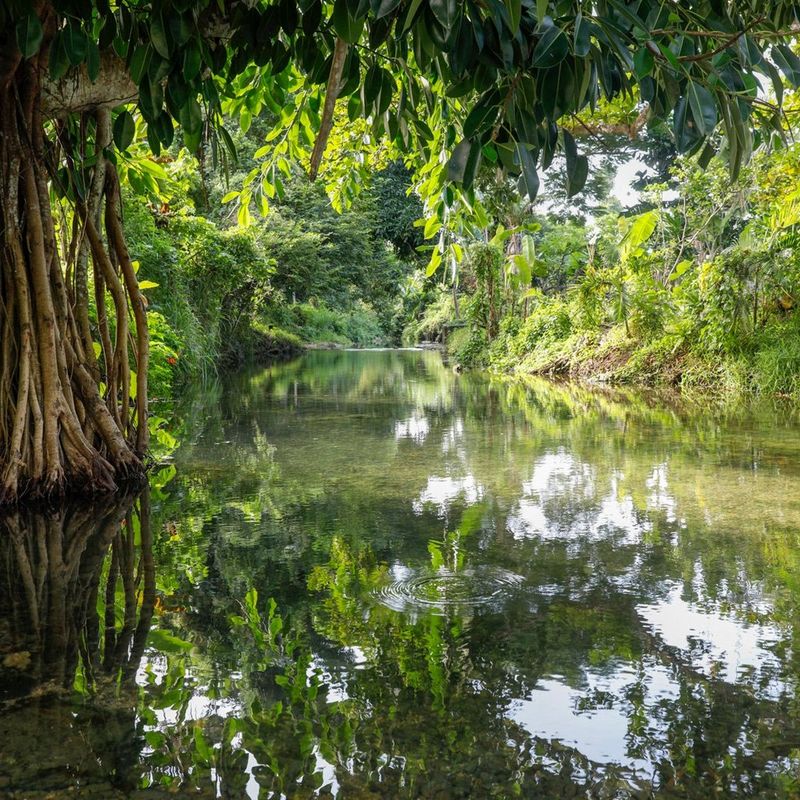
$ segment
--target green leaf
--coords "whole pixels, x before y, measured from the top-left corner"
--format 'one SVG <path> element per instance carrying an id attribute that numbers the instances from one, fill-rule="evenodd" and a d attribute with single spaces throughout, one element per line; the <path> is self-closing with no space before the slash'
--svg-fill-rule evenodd
<path id="1" fill-rule="evenodd" d="M 169 59 L 170 55 L 170 46 L 163 18 L 161 14 L 156 14 L 152 16 L 150 27 L 150 39 L 157 53 L 165 59 Z"/>
<path id="2" fill-rule="evenodd" d="M 686 96 L 681 96 L 675 107 L 673 115 L 673 130 L 676 141 L 678 152 L 684 153 L 690 150 L 697 142 L 699 137 L 697 128 L 695 126 L 694 120 L 690 118 L 690 103 Z M 738 117 L 738 113 L 734 110 L 733 114 L 734 120 Z"/>
<path id="3" fill-rule="evenodd" d="M 548 6 L 548 0 L 537 0 L 536 4 L 537 12 L 537 20 L 540 21 L 544 19 L 547 14 Z"/>
<path id="4" fill-rule="evenodd" d="M 432 216 L 424 223 L 424 238 L 427 239 L 431 238 L 441 229 L 441 222 L 437 216 Z"/>
<path id="5" fill-rule="evenodd" d="M 635 217 L 632 221 L 621 243 L 619 250 L 620 259 L 624 262 L 626 262 L 639 251 L 640 247 L 652 236 L 655 230 L 659 215 L 657 210 L 653 210 Z"/>
<path id="6" fill-rule="evenodd" d="M 238 154 L 235 145 L 231 136 L 224 126 L 219 126 L 217 129 L 224 144 L 234 162 L 238 162 Z"/>
<path id="7" fill-rule="evenodd" d="M 492 127 L 498 115 L 497 98 L 497 93 L 492 90 L 481 98 L 465 119 L 463 127 L 463 131 L 465 138 L 471 139 Z"/>
<path id="8" fill-rule="evenodd" d="M 366 73 L 362 89 L 364 109 L 370 110 L 379 96 L 383 85 L 383 74 L 384 70 L 378 65 L 373 65 Z"/>
<path id="9" fill-rule="evenodd" d="M 140 170 L 148 173 L 158 180 L 163 181 L 168 180 L 168 174 L 162 165 L 151 159 L 146 158 L 136 162 Z"/>
<path id="10" fill-rule="evenodd" d="M 221 203 L 225 204 L 237 199 L 240 195 L 240 191 L 230 191 L 222 197 Z"/>
<path id="11" fill-rule="evenodd" d="M 438 247 L 434 247 L 432 253 L 431 258 L 426 269 L 426 277 L 431 277 L 436 272 L 442 261 L 441 254 Z"/>
<path id="12" fill-rule="evenodd" d="M 388 109 L 392 99 L 395 86 L 394 80 L 391 74 L 388 70 L 382 70 L 382 75 L 380 91 L 377 106 L 377 112 L 379 116 L 383 115 Z"/>
<path id="13" fill-rule="evenodd" d="M 354 5 L 347 0 L 335 0 L 331 20 L 335 31 L 343 40 L 349 44 L 354 44 L 359 40 L 364 26 L 365 18 L 363 14 L 357 17 L 352 15 L 359 10 L 351 7 Z"/>
<path id="14" fill-rule="evenodd" d="M 637 78 L 641 79 L 651 74 L 655 63 L 654 56 L 648 47 L 644 46 L 637 50 L 634 56 L 634 71 Z"/>
<path id="15" fill-rule="evenodd" d="M 518 142 L 515 144 L 514 159 L 520 168 L 520 177 L 519 188 L 521 193 L 526 194 L 531 202 L 535 199 L 538 192 L 540 182 L 535 160 L 528 147 L 525 143 Z"/>
<path id="16" fill-rule="evenodd" d="M 15 31 L 17 44 L 22 55 L 26 59 L 31 57 L 38 51 L 42 41 L 43 35 L 43 31 L 42 26 L 37 14 L 31 9 L 26 16 L 20 18 L 16 25 Z"/>
<path id="17" fill-rule="evenodd" d="M 185 133 L 188 133 L 190 136 L 199 134 L 201 130 L 203 121 L 201 108 L 196 99 L 192 97 L 181 107 L 179 118 Z"/>
<path id="18" fill-rule="evenodd" d="M 521 0 L 504 0 L 505 7 L 508 12 L 509 19 L 511 23 L 511 33 L 515 35 L 518 32 L 520 24 L 522 11 L 522 4 Z"/>
<path id="19" fill-rule="evenodd" d="M 577 151 L 577 146 L 574 138 L 567 130 L 563 131 L 564 148 L 567 170 L 567 177 L 566 188 L 568 197 L 572 197 L 583 189 L 588 175 L 588 159 L 583 155 L 579 155 Z"/>
<path id="20" fill-rule="evenodd" d="M 203 761 L 211 763 L 213 755 L 212 750 L 205 739 L 199 723 L 194 729 L 194 743 L 198 754 Z"/>
<path id="21" fill-rule="evenodd" d="M 575 55 L 584 58 L 590 53 L 590 40 L 591 32 L 590 23 L 585 19 L 581 13 L 578 13 L 575 20 L 574 41 L 574 51 Z"/>
<path id="22" fill-rule="evenodd" d="M 422 0 L 411 0 L 411 1 L 406 12 L 401 32 L 404 33 L 410 28 L 416 18 L 417 14 L 422 3 Z"/>
<path id="23" fill-rule="evenodd" d="M 371 6 L 373 14 L 377 20 L 389 14 L 399 5 L 400 0 L 371 0 Z"/>
<path id="24" fill-rule="evenodd" d="M 155 288 L 157 288 L 160 284 L 156 282 L 149 280 L 140 281 L 138 285 L 140 290 L 145 290 Z"/>
<path id="25" fill-rule="evenodd" d="M 128 71 L 131 78 L 137 85 L 140 82 L 148 67 L 151 47 L 148 45 L 140 45 L 135 48 L 130 56 Z"/>
<path id="26" fill-rule="evenodd" d="M 144 732 L 144 737 L 149 747 L 155 750 L 166 744 L 166 736 L 158 731 L 152 730 Z"/>
<path id="27" fill-rule="evenodd" d="M 113 127 L 113 138 L 118 150 L 123 151 L 127 149 L 133 141 L 135 133 L 135 122 L 130 112 L 125 110 L 116 116 Z"/>
<path id="28" fill-rule="evenodd" d="M 429 0 L 429 6 L 433 14 L 442 26 L 447 37 L 452 30 L 458 15 L 459 7 L 457 0 Z"/>
<path id="29" fill-rule="evenodd" d="M 800 88 L 800 60 L 788 45 L 782 44 L 773 46 L 771 53 L 772 60 L 781 71 L 789 82 L 795 89 Z"/>
<path id="30" fill-rule="evenodd" d="M 63 77 L 67 72 L 69 68 L 69 62 L 64 45 L 63 30 L 56 35 L 50 48 L 49 59 L 49 71 L 51 79 L 56 81 Z"/>
<path id="31" fill-rule="evenodd" d="M 716 126 L 718 120 L 716 107 L 714 99 L 710 91 L 700 84 L 690 80 L 686 90 L 693 119 L 698 133 L 703 136 L 707 136 L 711 134 Z"/>
<path id="32" fill-rule="evenodd" d="M 84 31 L 77 25 L 70 23 L 62 30 L 63 38 L 63 42 L 67 57 L 71 65 L 76 66 L 83 62 L 86 58 L 88 51 L 88 39 Z"/>
<path id="33" fill-rule="evenodd" d="M 554 24 L 552 18 L 545 16 L 538 30 L 539 38 L 533 53 L 532 63 L 535 68 L 549 68 L 559 64 L 569 53 L 569 44 L 567 38 L 561 29 Z"/>
<path id="34" fill-rule="evenodd" d="M 464 139 L 454 150 L 447 164 L 448 181 L 461 184 L 466 190 L 470 188 L 474 180 L 481 156 L 481 147 L 479 142 Z"/>
<path id="35" fill-rule="evenodd" d="M 87 74 L 91 82 L 95 82 L 99 76 L 100 70 L 100 51 L 97 43 L 92 40 L 89 40 L 86 60 Z"/>
<path id="36" fill-rule="evenodd" d="M 195 42 L 190 42 L 187 46 L 184 53 L 183 68 L 183 76 L 187 82 L 191 82 L 200 72 L 202 62 L 200 49 Z"/>

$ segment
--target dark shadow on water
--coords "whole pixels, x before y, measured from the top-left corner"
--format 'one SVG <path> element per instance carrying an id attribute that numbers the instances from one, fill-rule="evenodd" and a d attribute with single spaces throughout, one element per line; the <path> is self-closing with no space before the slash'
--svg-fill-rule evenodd
<path id="1" fill-rule="evenodd" d="M 0 515 L 0 791 L 24 791 L 26 797 L 84 786 L 84 791 L 128 791 L 136 785 L 125 777 L 138 759 L 135 676 L 145 648 L 153 614 L 156 592 L 148 493 L 124 495 L 48 511 L 17 510 Z"/>

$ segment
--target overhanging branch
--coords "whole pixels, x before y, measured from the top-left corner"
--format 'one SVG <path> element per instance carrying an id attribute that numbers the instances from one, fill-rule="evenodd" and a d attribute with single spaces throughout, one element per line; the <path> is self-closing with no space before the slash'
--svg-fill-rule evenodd
<path id="1" fill-rule="evenodd" d="M 315 141 L 310 163 L 309 176 L 312 181 L 316 179 L 321 162 L 332 127 L 335 104 L 342 86 L 342 76 L 348 48 L 347 42 L 341 37 L 337 39 L 334 51 L 327 85 L 322 117 L 319 131 Z"/>

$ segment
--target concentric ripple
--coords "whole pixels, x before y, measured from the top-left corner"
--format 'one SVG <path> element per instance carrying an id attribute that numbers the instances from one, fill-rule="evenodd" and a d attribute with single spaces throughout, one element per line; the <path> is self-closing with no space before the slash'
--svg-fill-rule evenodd
<path id="1" fill-rule="evenodd" d="M 482 567 L 454 572 L 443 569 L 433 572 L 420 573 L 389 583 L 375 592 L 376 598 L 384 605 L 397 611 L 422 610 L 435 613 L 454 609 L 459 610 L 498 607 L 523 583 L 522 576 L 494 567 Z"/>

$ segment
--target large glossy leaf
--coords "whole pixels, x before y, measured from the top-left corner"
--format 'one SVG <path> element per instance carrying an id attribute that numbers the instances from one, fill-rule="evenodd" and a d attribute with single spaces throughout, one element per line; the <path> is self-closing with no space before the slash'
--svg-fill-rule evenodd
<path id="1" fill-rule="evenodd" d="M 113 127 L 113 134 L 114 142 L 119 150 L 123 151 L 127 149 L 133 141 L 135 133 L 135 123 L 132 115 L 126 110 L 120 113 L 115 119 Z"/>
<path id="2" fill-rule="evenodd" d="M 376 19 L 380 19 L 386 16 L 396 9 L 400 2 L 400 0 L 371 0 L 371 5 L 372 11 Z"/>
<path id="3" fill-rule="evenodd" d="M 473 183 L 481 157 L 481 147 L 478 142 L 465 139 L 455 148 L 448 162 L 447 169 L 448 180 L 452 182 L 462 184 L 465 189 L 469 189 Z"/>
<path id="4" fill-rule="evenodd" d="M 86 58 L 88 51 L 88 39 L 84 31 L 76 24 L 71 23 L 66 26 L 62 32 L 63 36 L 63 44 L 69 61 L 71 65 L 76 66 L 82 63 Z"/>
<path id="5" fill-rule="evenodd" d="M 490 91 L 482 96 L 478 102 L 467 116 L 463 126 L 463 130 L 465 138 L 472 139 L 477 135 L 491 128 L 498 116 L 497 95 L 496 91 Z"/>
<path id="6" fill-rule="evenodd" d="M 64 45 L 62 32 L 58 32 L 51 45 L 49 55 L 49 72 L 52 80 L 58 80 L 64 76 L 70 67 L 70 63 Z"/>
<path id="7" fill-rule="evenodd" d="M 589 54 L 590 48 L 591 27 L 590 24 L 581 13 L 578 13 L 575 20 L 574 39 L 574 53 L 578 56 L 583 58 Z"/>
<path id="8" fill-rule="evenodd" d="M 188 81 L 192 81 L 199 74 L 202 62 L 200 49 L 195 42 L 190 42 L 185 49 L 183 63 L 183 76 Z"/>
<path id="9" fill-rule="evenodd" d="M 555 66 L 565 58 L 569 51 L 569 42 L 563 31 L 557 26 L 550 17 L 545 17 L 538 29 L 539 38 L 533 53 L 533 66 L 539 68 L 547 68 Z"/>
<path id="10" fill-rule="evenodd" d="M 435 17 L 442 26 L 446 35 L 449 35 L 456 21 L 459 10 L 459 2 L 456 0 L 429 0 L 429 6 Z"/>
<path id="11" fill-rule="evenodd" d="M 789 82 L 795 88 L 800 88 L 800 60 L 788 45 L 778 44 L 772 48 L 771 55 L 773 60 Z"/>
<path id="12" fill-rule="evenodd" d="M 169 59 L 171 49 L 163 19 L 160 14 L 154 14 L 151 20 L 149 32 L 151 41 L 156 51 L 165 59 Z"/>
<path id="13" fill-rule="evenodd" d="M 540 182 L 534 157 L 525 143 L 516 143 L 515 148 L 515 162 L 519 165 L 520 171 L 519 189 L 521 193 L 527 195 L 531 202 L 535 199 L 539 188 Z"/>
<path id="14" fill-rule="evenodd" d="M 522 11 L 522 4 L 521 0 L 504 0 L 505 6 L 507 11 L 510 24 L 510 30 L 512 34 L 516 34 L 520 26 Z"/>
<path id="15" fill-rule="evenodd" d="M 682 153 L 687 152 L 692 149 L 701 137 L 692 117 L 688 98 L 685 95 L 681 97 L 676 105 L 673 118 L 673 130 L 678 151 Z"/>
<path id="16" fill-rule="evenodd" d="M 563 131 L 564 149 L 566 160 L 567 174 L 566 189 L 568 197 L 572 197 L 583 189 L 588 175 L 588 160 L 586 156 L 578 153 L 576 143 L 574 138 L 567 130 Z"/>
<path id="17" fill-rule="evenodd" d="M 350 44 L 356 43 L 360 37 L 363 30 L 365 19 L 364 15 L 355 16 L 359 11 L 357 3 L 348 2 L 348 0 L 337 0 L 334 4 L 333 11 L 331 19 L 336 33 L 345 41 Z"/>
<path id="18" fill-rule="evenodd" d="M 704 137 L 710 135 L 716 126 L 718 119 L 716 105 L 713 96 L 709 90 L 694 81 L 689 81 L 686 89 L 692 116 L 697 132 Z"/>

